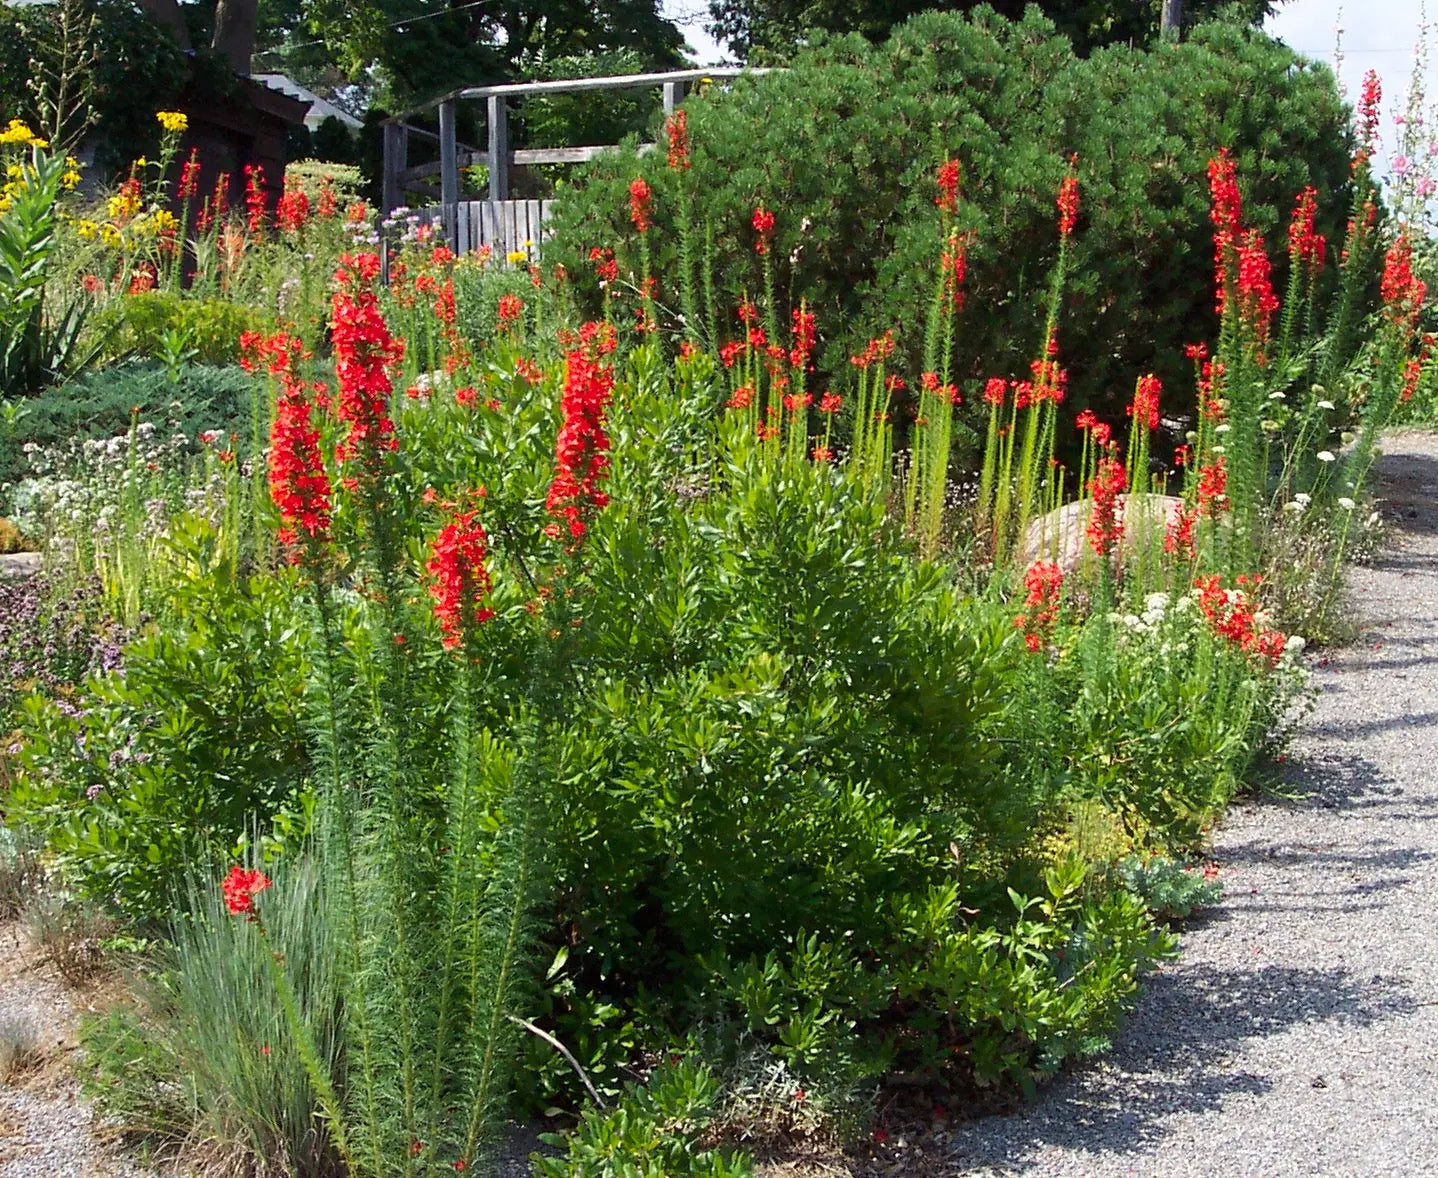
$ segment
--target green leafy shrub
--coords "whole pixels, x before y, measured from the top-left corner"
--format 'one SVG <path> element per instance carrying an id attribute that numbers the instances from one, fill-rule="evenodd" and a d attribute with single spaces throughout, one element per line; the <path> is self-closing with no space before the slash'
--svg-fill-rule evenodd
<path id="1" fill-rule="evenodd" d="M 1350 137 L 1331 73 L 1249 27 L 1219 23 L 1198 26 L 1179 45 L 1103 49 L 1082 60 L 1035 9 L 1014 24 L 981 7 L 967 17 L 933 12 L 913 18 L 877 48 L 859 37 L 818 39 L 783 72 L 748 78 L 687 102 L 693 171 L 676 176 L 663 154 L 608 153 L 588 165 L 557 207 L 547 258 L 587 275 L 591 247 L 616 247 L 626 272 L 640 269 L 628 214 L 627 185 L 640 174 L 653 186 L 656 230 L 647 234 L 663 306 L 679 306 L 679 254 L 674 226 L 682 186 L 690 192 L 697 235 L 712 230 L 720 342 L 739 333 L 729 308 L 764 288 L 749 215 L 760 202 L 777 214 L 773 245 L 778 295 L 789 306 L 805 299 L 820 319 L 820 368 L 838 374 L 867 339 L 895 326 L 907 355 L 898 369 L 918 373 L 918 338 L 907 326 L 924 321 L 932 294 L 931 264 L 939 249 L 932 176 L 948 155 L 963 164 L 961 228 L 969 233 L 967 297 L 958 330 L 955 373 L 966 382 L 995 374 L 1025 376 L 1044 322 L 1044 289 L 1056 250 L 1052 200 L 1071 154 L 1077 153 L 1082 206 L 1059 342 L 1073 401 L 1117 417 L 1139 373 L 1156 371 L 1172 389 L 1192 387 L 1182 345 L 1212 335 L 1215 323 L 1207 262 L 1213 256 L 1203 169 L 1219 146 L 1231 148 L 1246 186 L 1245 198 L 1269 237 L 1301 187 L 1314 183 L 1327 212 L 1320 228 L 1336 241 L 1348 194 Z"/>
<path id="2" fill-rule="evenodd" d="M 717 1079 L 704 1064 L 684 1059 L 659 1067 L 644 1086 L 630 1084 L 614 1109 L 586 1109 L 579 1127 L 569 1135 L 545 1134 L 544 1141 L 567 1150 L 561 1157 L 534 1157 L 536 1178 L 747 1178 L 753 1171 L 745 1158 L 699 1144 L 721 1095 Z"/>
<path id="3" fill-rule="evenodd" d="M 301 690 L 308 652 L 293 640 L 293 613 L 284 579 L 245 577 L 219 558 L 188 584 L 179 584 L 171 606 L 187 620 L 183 628 L 154 628 L 125 648 L 125 674 L 98 677 L 69 700 L 33 696 L 22 704 L 21 743 L 6 809 L 9 819 L 43 834 L 59 877 L 83 894 L 117 905 L 132 918 L 158 917 L 170 911 L 187 867 L 231 854 L 258 821 L 267 826 L 283 810 L 303 817 L 307 748 L 301 733 Z"/>
<path id="4" fill-rule="evenodd" d="M 113 300 L 94 316 L 94 330 L 105 342 L 106 355 L 112 358 L 128 357 L 162 358 L 177 347 L 185 358 L 209 365 L 233 365 L 238 359 L 241 334 L 248 331 L 265 332 L 272 328 L 273 316 L 256 307 L 220 298 L 189 298 L 173 292 L 149 291 Z"/>

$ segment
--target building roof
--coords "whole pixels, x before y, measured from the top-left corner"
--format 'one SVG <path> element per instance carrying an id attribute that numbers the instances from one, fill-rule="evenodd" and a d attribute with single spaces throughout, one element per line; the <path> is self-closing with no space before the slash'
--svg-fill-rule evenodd
<path id="1" fill-rule="evenodd" d="M 332 103 L 320 97 L 284 74 L 274 73 L 254 73 L 251 78 L 269 88 L 309 103 L 310 108 L 304 119 L 306 125 L 312 132 L 327 118 L 336 118 L 353 132 L 363 127 L 361 121 Z"/>

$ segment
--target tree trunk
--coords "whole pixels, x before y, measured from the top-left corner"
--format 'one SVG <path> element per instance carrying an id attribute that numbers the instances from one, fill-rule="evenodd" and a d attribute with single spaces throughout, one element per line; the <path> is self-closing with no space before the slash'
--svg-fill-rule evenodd
<path id="1" fill-rule="evenodd" d="M 249 77 L 257 27 L 257 0 L 217 0 L 212 49 L 224 58 L 239 76 Z"/>
<path id="2" fill-rule="evenodd" d="M 157 22 L 171 32 L 182 50 L 189 51 L 192 47 L 187 26 L 179 10 L 178 0 L 139 0 L 140 6 L 152 15 Z"/>

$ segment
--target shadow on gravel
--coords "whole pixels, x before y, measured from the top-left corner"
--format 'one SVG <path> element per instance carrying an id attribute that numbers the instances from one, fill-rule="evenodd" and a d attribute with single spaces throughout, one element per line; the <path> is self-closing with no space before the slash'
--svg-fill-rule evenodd
<path id="1" fill-rule="evenodd" d="M 1141 1012 L 1119 1036 L 1108 1063 L 1058 1081 L 1037 1104 L 1008 1117 L 991 1117 L 960 1129 L 954 1135 L 952 1160 L 959 1166 L 1020 1167 L 1053 1148 L 1094 1156 L 1132 1153 L 1163 1141 L 1169 1116 L 1217 1110 L 1231 1097 L 1261 1095 L 1271 1090 L 1272 1081 L 1264 1075 L 1228 1069 L 1225 1060 L 1246 1040 L 1274 1035 L 1299 1024 L 1330 1020 L 1363 1027 L 1415 1010 L 1416 1001 L 1395 978 L 1369 985 L 1346 971 L 1269 966 L 1240 970 L 1197 964 L 1150 977 L 1143 994 Z"/>
<path id="2" fill-rule="evenodd" d="M 1382 500 L 1381 513 L 1401 531 L 1415 535 L 1438 535 L 1438 514 L 1433 511 L 1433 502 L 1438 499 L 1438 460 L 1426 454 L 1406 453 L 1399 450 L 1382 455 L 1376 465 L 1377 491 Z M 1391 445 L 1401 447 L 1401 440 L 1395 440 Z"/>

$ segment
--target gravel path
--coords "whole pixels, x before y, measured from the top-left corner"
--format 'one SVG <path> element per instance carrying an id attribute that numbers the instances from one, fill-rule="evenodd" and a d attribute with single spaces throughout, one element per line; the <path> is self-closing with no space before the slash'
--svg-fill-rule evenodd
<path id="1" fill-rule="evenodd" d="M 57 1178 L 83 1175 L 98 1178 L 141 1178 L 144 1172 L 95 1140 L 91 1110 L 79 1097 L 67 1069 L 79 996 L 62 988 L 24 947 L 17 924 L 0 924 L 0 1034 L 10 1025 L 20 1024 L 31 1029 L 46 1059 L 37 1074 L 22 1077 L 18 1087 L 0 1084 L 0 1178 Z"/>
<path id="2" fill-rule="evenodd" d="M 1298 800 L 1256 799 L 1235 807 L 1214 840 L 1226 892 L 1222 904 L 1183 937 L 1182 956 L 1146 985 L 1137 1010 L 1105 1060 L 1057 1082 L 1020 1114 L 965 1125 L 952 1139 L 957 1172 L 978 1177 L 1019 1174 L 1042 1178 L 1141 1178 L 1333 1176 L 1337 1178 L 1410 1178 L 1438 1174 L 1438 721 L 1438 437 L 1409 433 L 1389 438 L 1379 471 L 1394 542 L 1349 578 L 1361 633 L 1354 645 L 1313 662 L 1320 699 L 1291 752 L 1286 778 Z"/>

